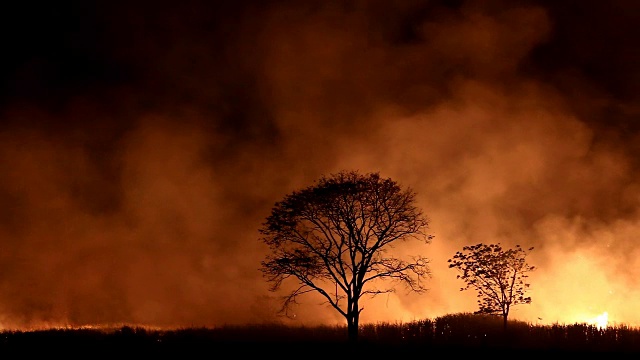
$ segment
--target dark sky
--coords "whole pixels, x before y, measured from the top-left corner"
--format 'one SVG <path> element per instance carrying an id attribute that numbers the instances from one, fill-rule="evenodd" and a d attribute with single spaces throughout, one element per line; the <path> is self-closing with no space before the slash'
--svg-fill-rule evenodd
<path id="1" fill-rule="evenodd" d="M 344 169 L 378 172 L 416 190 L 436 238 L 423 252 L 433 259 L 433 283 L 427 296 L 399 296 L 368 305 L 364 321 L 411 319 L 474 309 L 475 298 L 456 291 L 460 285 L 443 262 L 463 246 L 482 241 L 536 246 L 535 265 L 539 266 L 530 309 L 523 309 L 522 318 L 580 322 L 605 312 L 615 321 L 640 322 L 637 309 L 640 205 L 640 2 L 634 0 L 592 1 L 185 1 L 167 2 L 139 1 L 16 2 L 0 11 L 1 63 L 0 84 L 0 326 L 17 327 L 65 324 L 142 323 L 160 327 L 272 321 L 273 304 L 257 269 L 266 249 L 257 241 L 257 229 L 276 200 L 324 174 Z M 301 321 L 340 322 L 332 311 L 311 301 L 300 313 Z"/>

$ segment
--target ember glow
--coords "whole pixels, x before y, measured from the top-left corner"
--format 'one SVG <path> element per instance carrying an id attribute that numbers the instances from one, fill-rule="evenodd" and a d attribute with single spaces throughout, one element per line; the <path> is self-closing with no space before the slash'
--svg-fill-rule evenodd
<path id="1" fill-rule="evenodd" d="M 269 1 L 214 2 L 187 0 L 171 5 L 124 4 L 46 5 L 37 9 L 18 6 L 3 22 L 3 53 L 8 54 L 0 84 L 0 329 L 133 324 L 162 328 L 285 321 L 274 316 L 278 306 L 258 270 L 267 248 L 258 242 L 257 230 L 276 200 L 326 174 L 345 169 L 379 173 L 415 190 L 435 236 L 433 243 L 398 247 L 400 254 L 424 254 L 432 260 L 432 276 L 427 294 L 396 293 L 364 301 L 361 322 L 409 321 L 477 310 L 475 294 L 458 291 L 462 285 L 445 261 L 464 246 L 481 242 L 535 247 L 527 260 L 538 269 L 530 275 L 532 304 L 513 308 L 510 318 L 538 324 L 576 323 L 640 325 L 640 125 L 640 54 L 637 47 L 640 1 L 593 1 L 569 2 L 537 1 L 401 1 L 397 2 Z M 342 324 L 343 318 L 312 295 L 297 309 L 295 324 Z"/>

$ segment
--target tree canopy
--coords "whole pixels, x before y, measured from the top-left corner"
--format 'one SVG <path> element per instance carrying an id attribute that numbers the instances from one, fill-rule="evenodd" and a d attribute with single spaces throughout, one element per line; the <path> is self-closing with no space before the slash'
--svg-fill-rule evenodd
<path id="1" fill-rule="evenodd" d="M 448 260 L 449 267 L 457 269 L 460 273 L 457 277 L 467 284 L 459 290 L 464 291 L 473 288 L 477 291 L 479 310 L 475 313 L 484 314 L 501 315 L 506 330 L 509 312 L 512 306 L 531 303 L 531 297 L 525 296 L 530 284 L 526 282 L 529 273 L 536 268 L 527 264 L 526 257 L 533 247 L 525 251 L 519 244 L 510 249 L 503 249 L 500 244 L 486 244 L 480 243 L 472 246 L 464 246 L 462 251 L 458 251 L 452 258 Z"/>
<path id="2" fill-rule="evenodd" d="M 399 184 L 388 178 L 383 178 L 377 173 L 360 174 L 356 171 L 343 171 L 336 174 L 321 177 L 315 184 L 287 195 L 275 205 L 260 229 L 261 239 L 272 250 L 261 263 L 261 271 L 271 286 L 270 290 L 277 291 L 282 289 L 283 282 L 288 280 L 294 284 L 293 290 L 283 297 L 282 313 L 286 314 L 291 306 L 297 303 L 298 297 L 309 292 L 317 292 L 337 311 L 346 318 L 349 340 L 356 341 L 361 310 L 360 301 L 363 295 L 373 296 L 384 293 L 394 292 L 398 282 L 406 285 L 410 291 L 426 292 L 425 278 L 430 276 L 427 257 L 420 256 L 404 259 L 397 258 L 390 251 L 396 242 L 412 239 L 430 243 L 433 237 L 425 232 L 429 224 L 428 220 L 416 205 L 416 193 L 410 188 L 403 189 Z"/>

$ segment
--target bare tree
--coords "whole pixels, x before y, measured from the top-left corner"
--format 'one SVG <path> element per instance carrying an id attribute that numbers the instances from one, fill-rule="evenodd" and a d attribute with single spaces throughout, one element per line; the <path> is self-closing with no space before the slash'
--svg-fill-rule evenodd
<path id="1" fill-rule="evenodd" d="M 407 286 L 410 291 L 423 292 L 427 290 L 424 285 L 425 278 L 430 276 L 427 257 L 415 256 L 408 261 L 390 256 L 389 251 L 397 241 L 413 238 L 429 244 L 434 236 L 423 233 L 428 226 L 428 220 L 415 205 L 415 193 L 410 189 L 403 190 L 398 184 L 390 179 L 382 179 L 378 173 L 362 175 L 355 171 L 343 172 L 320 178 L 315 185 L 291 193 L 276 203 L 260 230 L 261 240 L 269 246 L 271 252 L 261 264 L 261 271 L 271 286 L 270 291 L 278 291 L 285 280 L 293 281 L 295 286 L 282 300 L 281 314 L 288 315 L 291 306 L 297 303 L 298 297 L 309 292 L 317 292 L 346 319 L 349 342 L 356 342 L 358 337 L 361 298 L 365 295 L 372 296 L 395 291 L 392 283 L 396 281 Z"/>
<path id="2" fill-rule="evenodd" d="M 480 314 L 502 315 L 503 319 L 503 327 L 506 332 L 509 312 L 512 306 L 531 303 L 531 298 L 524 295 L 531 284 L 526 282 L 529 273 L 536 268 L 526 263 L 526 257 L 533 247 L 526 251 L 518 245 L 511 249 L 503 249 L 500 244 L 484 244 L 480 243 L 472 246 L 464 246 L 462 252 L 457 252 L 449 261 L 449 268 L 456 268 L 461 274 L 456 276 L 465 282 L 466 286 L 460 289 L 462 292 L 472 287 L 477 289 L 479 310 L 475 313 Z"/>

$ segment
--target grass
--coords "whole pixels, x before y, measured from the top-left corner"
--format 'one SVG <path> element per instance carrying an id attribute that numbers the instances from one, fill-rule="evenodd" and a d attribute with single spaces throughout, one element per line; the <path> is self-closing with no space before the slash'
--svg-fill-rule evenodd
<path id="1" fill-rule="evenodd" d="M 282 357 L 330 356 L 342 354 L 347 351 L 355 351 L 360 355 L 383 355 L 386 350 L 396 355 L 405 352 L 429 354 L 434 351 L 456 354 L 478 355 L 482 353 L 495 355 L 512 354 L 514 350 L 543 355 L 563 353 L 640 354 L 640 329 L 626 326 L 610 326 L 602 329 L 590 324 L 550 325 L 532 325 L 524 322 L 510 321 L 507 333 L 503 331 L 501 319 L 493 316 L 458 313 L 435 318 L 403 323 L 382 323 L 361 325 L 359 343 L 353 346 L 346 342 L 346 326 L 290 326 L 279 324 L 255 324 L 206 328 L 190 328 L 162 330 L 128 326 L 113 329 L 69 328 L 26 331 L 5 331 L 0 333 L 0 350 L 14 352 L 24 355 L 28 353 L 91 356 L 97 354 L 117 356 L 128 355 L 165 356 L 173 354 L 183 358 L 191 353 L 204 357 L 221 353 L 275 355 Z"/>

